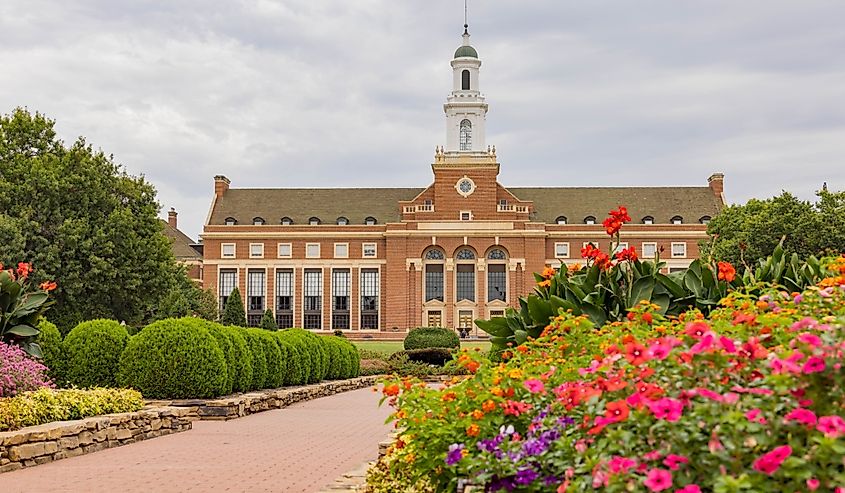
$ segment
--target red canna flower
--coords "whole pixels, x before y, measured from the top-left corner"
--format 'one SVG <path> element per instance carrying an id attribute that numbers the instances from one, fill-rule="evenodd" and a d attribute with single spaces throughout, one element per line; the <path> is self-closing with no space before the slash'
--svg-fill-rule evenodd
<path id="1" fill-rule="evenodd" d="M 718 279 L 723 280 L 729 283 L 735 279 L 736 275 L 736 270 L 730 263 L 721 261 L 718 264 Z"/>
<path id="2" fill-rule="evenodd" d="M 19 262 L 17 269 L 17 273 L 20 279 L 26 279 L 33 270 L 31 264 L 23 262 Z"/>
<path id="3" fill-rule="evenodd" d="M 615 256 L 617 260 L 622 261 L 628 261 L 635 262 L 638 258 L 636 251 L 634 247 L 629 247 L 617 252 Z"/>
<path id="4" fill-rule="evenodd" d="M 50 281 L 45 281 L 40 284 L 39 287 L 41 290 L 49 292 L 57 288 L 57 286 L 56 282 Z"/>

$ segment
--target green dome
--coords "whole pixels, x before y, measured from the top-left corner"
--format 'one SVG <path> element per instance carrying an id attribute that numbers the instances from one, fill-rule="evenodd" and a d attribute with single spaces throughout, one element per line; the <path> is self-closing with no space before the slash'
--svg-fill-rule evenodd
<path id="1" fill-rule="evenodd" d="M 478 54 L 476 50 L 471 46 L 467 45 L 463 45 L 458 48 L 455 53 L 454 58 L 467 57 L 478 58 Z"/>

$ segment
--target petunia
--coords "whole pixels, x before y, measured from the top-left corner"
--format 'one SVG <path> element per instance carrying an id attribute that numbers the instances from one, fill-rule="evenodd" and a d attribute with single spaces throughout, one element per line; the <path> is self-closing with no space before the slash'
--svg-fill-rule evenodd
<path id="1" fill-rule="evenodd" d="M 464 456 L 464 444 L 453 444 L 449 446 L 447 454 L 445 461 L 447 466 L 451 466 L 457 464 Z"/>
<path id="2" fill-rule="evenodd" d="M 814 334 L 808 333 L 802 333 L 797 338 L 800 342 L 816 347 L 821 346 L 822 342 L 820 337 Z"/>
<path id="3" fill-rule="evenodd" d="M 679 420 L 682 414 L 683 408 L 683 404 L 681 401 L 669 398 L 662 398 L 655 401 L 647 401 L 646 404 L 650 411 L 659 419 L 664 419 L 671 422 Z"/>
<path id="4" fill-rule="evenodd" d="M 820 481 L 815 478 L 811 478 L 806 480 L 806 482 L 807 486 L 810 491 L 814 491 L 818 489 L 820 485 Z"/>
<path id="5" fill-rule="evenodd" d="M 689 322 L 691 323 L 686 324 L 684 332 L 687 335 L 697 339 L 703 337 L 706 333 L 710 332 L 710 328 L 706 322 L 701 321 Z"/>
<path id="6" fill-rule="evenodd" d="M 631 342 L 624 345 L 626 351 L 625 358 L 633 365 L 638 366 L 648 361 L 649 357 L 646 348 L 640 344 L 635 342 Z"/>
<path id="7" fill-rule="evenodd" d="M 545 389 L 544 384 L 541 380 L 537 379 L 530 379 L 523 382 L 524 387 L 532 393 L 545 393 Z"/>
<path id="8" fill-rule="evenodd" d="M 761 416 L 761 410 L 755 408 L 745 413 L 745 416 L 749 421 L 758 423 L 765 424 L 767 421 L 765 417 Z"/>
<path id="9" fill-rule="evenodd" d="M 664 469 L 654 468 L 647 472 L 647 476 L 643 483 L 646 486 L 653 492 L 663 491 L 672 487 L 672 475 L 670 471 Z"/>
<path id="10" fill-rule="evenodd" d="M 790 456 L 792 452 L 792 447 L 785 445 L 776 448 L 769 452 L 757 458 L 753 463 L 753 468 L 757 471 L 768 475 L 772 475 L 777 471 L 784 460 Z"/>
<path id="11" fill-rule="evenodd" d="M 836 438 L 845 434 L 845 420 L 841 417 L 837 415 L 832 415 L 830 416 L 824 416 L 818 419 L 816 429 L 826 435 L 824 436 Z"/>
<path id="12" fill-rule="evenodd" d="M 634 460 L 626 457 L 614 456 L 608 462 L 608 467 L 611 473 L 616 474 L 626 474 L 630 469 L 634 468 L 638 463 Z"/>
<path id="13" fill-rule="evenodd" d="M 804 374 L 807 374 L 823 372 L 825 370 L 826 366 L 824 359 L 817 357 L 813 356 L 808 359 L 803 366 L 801 370 Z"/>
<path id="14" fill-rule="evenodd" d="M 699 486 L 695 484 L 690 484 L 680 489 L 676 489 L 674 493 L 701 493 L 701 490 Z"/>
<path id="15" fill-rule="evenodd" d="M 797 421 L 809 426 L 815 425 L 817 421 L 816 415 L 811 411 L 807 409 L 801 408 L 797 408 L 788 413 L 785 417 L 785 422 Z"/>
<path id="16" fill-rule="evenodd" d="M 674 471 L 679 469 L 679 464 L 688 464 L 689 460 L 687 457 L 679 455 L 674 454 L 670 454 L 663 460 L 663 464 L 671 470 Z"/>
<path id="17" fill-rule="evenodd" d="M 659 342 L 654 344 L 648 348 L 648 354 L 652 359 L 662 360 L 669 356 L 672 348 L 671 345 Z"/>

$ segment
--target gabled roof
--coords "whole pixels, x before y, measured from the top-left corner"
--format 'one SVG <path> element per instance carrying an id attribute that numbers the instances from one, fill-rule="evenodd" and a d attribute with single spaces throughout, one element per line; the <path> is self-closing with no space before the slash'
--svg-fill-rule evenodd
<path id="1" fill-rule="evenodd" d="M 645 216 L 651 216 L 657 224 L 669 224 L 674 216 L 681 216 L 684 223 L 695 223 L 705 216 L 715 216 L 723 206 L 722 202 L 709 187 L 509 187 L 508 190 L 520 199 L 533 201 L 534 209 L 531 220 L 553 225 L 560 216 L 566 217 L 569 224 L 583 223 L 586 216 L 594 216 L 599 223 L 605 218 L 610 210 L 615 209 L 621 205 L 627 207 L 633 223 L 640 223 Z"/>
<path id="2" fill-rule="evenodd" d="M 239 224 L 252 224 L 254 217 L 260 217 L 269 225 L 278 225 L 283 217 L 291 218 L 294 224 L 307 224 L 311 217 L 318 217 L 323 224 L 334 224 L 338 217 L 346 217 L 350 224 L 364 224 L 367 217 L 374 217 L 379 224 L 401 221 L 401 213 L 399 202 L 411 200 L 424 190 L 423 188 L 333 188 L 301 189 L 286 188 L 274 189 L 251 189 L 246 188 L 228 190 L 216 200 L 208 224 L 217 225 L 225 224 L 226 218 L 231 217 L 237 220 Z"/>
<path id="3" fill-rule="evenodd" d="M 202 260 L 202 254 L 194 248 L 195 242 L 181 231 L 171 226 L 166 220 L 160 220 L 163 224 L 163 232 L 171 241 L 173 253 L 177 260 Z"/>

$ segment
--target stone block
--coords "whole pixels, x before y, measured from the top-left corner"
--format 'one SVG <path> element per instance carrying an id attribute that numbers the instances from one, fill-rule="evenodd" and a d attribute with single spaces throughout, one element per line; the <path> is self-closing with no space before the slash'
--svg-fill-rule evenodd
<path id="1" fill-rule="evenodd" d="M 76 422 L 71 422 L 61 427 L 61 436 L 75 436 L 82 432 L 82 431 L 86 429 L 86 424 L 80 420 Z"/>
<path id="2" fill-rule="evenodd" d="M 102 442 L 107 440 L 108 438 L 108 430 L 106 429 L 102 429 L 104 430 L 99 430 L 93 433 L 92 435 L 94 442 Z"/>
<path id="3" fill-rule="evenodd" d="M 116 440 L 117 440 L 117 428 L 109 428 L 106 430 L 107 434 L 107 438 L 109 441 Z"/>
<path id="4" fill-rule="evenodd" d="M 58 443 L 55 441 L 50 441 L 48 442 L 44 442 L 45 452 L 45 454 L 52 454 L 56 453 L 59 449 Z"/>
<path id="5" fill-rule="evenodd" d="M 123 440 L 131 438 L 133 434 L 131 430 L 125 428 L 121 428 L 116 431 L 116 435 L 115 435 L 117 440 Z"/>
<path id="6" fill-rule="evenodd" d="M 41 465 L 53 461 L 53 457 L 50 455 L 46 456 L 36 457 L 35 461 L 37 465 Z"/>
<path id="7" fill-rule="evenodd" d="M 9 459 L 14 462 L 24 461 L 38 456 L 45 455 L 46 451 L 45 442 L 37 442 L 35 443 L 30 443 L 14 446 L 9 449 Z"/>
<path id="8" fill-rule="evenodd" d="M 60 438 L 58 442 L 60 449 L 69 449 L 76 448 L 80 445 L 79 442 L 79 438 L 76 436 L 70 436 L 68 437 Z"/>
<path id="9" fill-rule="evenodd" d="M 11 462 L 5 465 L 1 466 L 0 467 L 0 473 L 2 473 L 14 471 L 23 468 L 22 464 L 18 462 Z"/>
<path id="10" fill-rule="evenodd" d="M 87 430 L 80 433 L 77 438 L 80 445 L 86 445 L 94 442 L 94 438 L 92 432 Z"/>
<path id="11" fill-rule="evenodd" d="M 159 430 L 162 426 L 162 420 L 157 418 L 156 419 L 152 419 L 149 426 L 151 431 Z"/>

